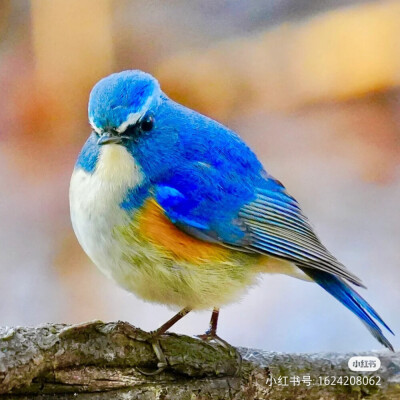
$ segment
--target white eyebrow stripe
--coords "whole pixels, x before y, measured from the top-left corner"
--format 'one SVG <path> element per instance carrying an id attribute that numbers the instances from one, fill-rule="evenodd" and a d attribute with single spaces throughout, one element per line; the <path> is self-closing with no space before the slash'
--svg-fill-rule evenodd
<path id="1" fill-rule="evenodd" d="M 120 133 L 124 132 L 128 126 L 136 124 L 139 120 L 148 110 L 154 101 L 159 99 L 160 94 L 158 89 L 158 91 L 153 92 L 153 95 L 148 97 L 146 101 L 142 106 L 138 112 L 129 114 L 126 120 L 119 126 L 116 129 L 117 132 Z"/>
<path id="2" fill-rule="evenodd" d="M 142 111 L 138 112 L 129 114 L 126 120 L 119 126 L 116 129 L 117 132 L 120 133 L 124 132 L 128 126 L 136 124 L 141 117 L 145 113 Z"/>

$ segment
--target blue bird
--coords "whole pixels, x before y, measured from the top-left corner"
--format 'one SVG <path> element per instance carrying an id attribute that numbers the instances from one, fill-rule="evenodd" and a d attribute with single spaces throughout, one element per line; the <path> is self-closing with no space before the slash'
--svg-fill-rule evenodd
<path id="1" fill-rule="evenodd" d="M 357 316 L 380 343 L 393 351 L 393 347 L 384 335 L 379 324 L 392 332 L 377 313 L 350 285 L 363 286 L 360 280 L 335 258 L 321 243 L 296 200 L 290 196 L 283 185 L 266 171 L 249 147 L 235 133 L 219 123 L 173 101 L 162 92 L 156 78 L 135 69 L 110 75 L 99 81 L 91 91 L 88 108 L 90 125 L 93 129 L 79 156 L 72 176 L 70 188 L 70 205 L 73 228 L 82 247 L 97 267 L 107 276 L 127 290 L 145 300 L 182 308 L 180 312 L 154 332 L 157 338 L 191 310 L 213 309 L 209 329 L 203 339 L 217 339 L 217 322 L 220 307 L 235 301 L 251 287 L 260 273 L 281 273 L 316 282 Z"/>

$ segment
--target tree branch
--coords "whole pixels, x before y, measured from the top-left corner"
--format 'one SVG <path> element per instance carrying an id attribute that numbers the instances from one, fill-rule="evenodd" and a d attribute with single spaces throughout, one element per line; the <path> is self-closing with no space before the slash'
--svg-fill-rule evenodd
<path id="1" fill-rule="evenodd" d="M 351 355 L 325 354 L 293 355 L 240 349 L 244 359 L 240 376 L 235 376 L 238 367 L 235 355 L 227 349 L 217 344 L 204 342 L 195 338 L 173 334 L 161 336 L 160 344 L 168 360 L 169 368 L 160 374 L 153 376 L 142 375 L 137 369 L 157 370 L 157 359 L 151 346 L 151 335 L 124 322 L 110 323 L 96 321 L 80 325 L 49 324 L 34 328 L 0 328 L 0 396 L 6 399 L 53 399 L 56 393 L 58 399 L 175 399 L 280 399 L 295 398 L 318 399 L 359 399 L 368 395 L 370 399 L 400 399 L 400 354 L 376 353 L 382 363 L 381 369 L 374 373 L 359 373 L 359 381 L 349 380 L 347 385 L 332 384 L 332 376 L 357 377 L 357 373 L 348 370 L 347 362 Z M 331 384 L 323 380 L 319 377 L 329 377 Z M 313 384 L 308 385 L 308 376 Z"/>

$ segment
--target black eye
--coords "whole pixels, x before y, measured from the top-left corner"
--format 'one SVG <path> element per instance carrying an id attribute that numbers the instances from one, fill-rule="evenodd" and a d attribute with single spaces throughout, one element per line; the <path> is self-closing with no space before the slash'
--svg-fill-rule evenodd
<path id="1" fill-rule="evenodd" d="M 151 115 L 146 115 L 140 122 L 140 129 L 145 132 L 151 131 L 153 129 L 154 125 L 154 117 Z"/>

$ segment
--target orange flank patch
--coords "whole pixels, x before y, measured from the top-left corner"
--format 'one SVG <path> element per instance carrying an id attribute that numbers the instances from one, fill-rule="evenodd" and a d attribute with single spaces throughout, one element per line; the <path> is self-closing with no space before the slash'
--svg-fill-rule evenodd
<path id="1" fill-rule="evenodd" d="M 147 201 L 139 215 L 139 229 L 142 236 L 158 247 L 164 252 L 172 254 L 175 258 L 192 263 L 199 264 L 209 261 L 223 260 L 228 258 L 229 254 L 229 250 L 219 245 L 205 242 L 188 235 L 173 225 L 165 215 L 161 207 L 152 199 Z"/>

